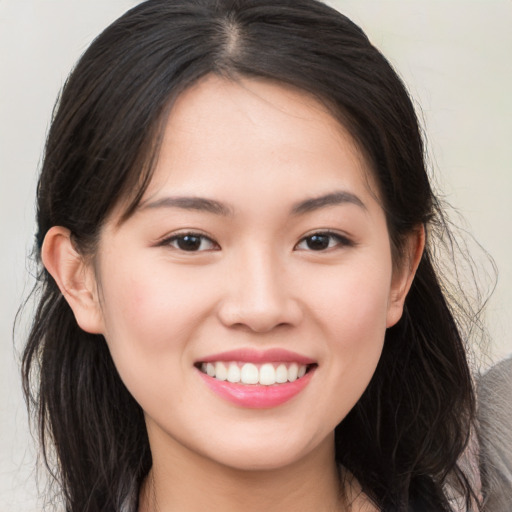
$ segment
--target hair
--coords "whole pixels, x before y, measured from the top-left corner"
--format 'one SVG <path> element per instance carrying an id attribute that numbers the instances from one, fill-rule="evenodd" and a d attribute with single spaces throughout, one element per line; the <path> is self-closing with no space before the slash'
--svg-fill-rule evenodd
<path id="1" fill-rule="evenodd" d="M 400 78 L 359 27 L 335 10 L 315 0 L 150 0 L 131 9 L 99 35 L 78 62 L 65 85 L 57 103 L 48 137 L 38 187 L 36 256 L 40 265 L 40 248 L 47 231 L 55 224 L 69 229 L 76 247 L 84 255 L 94 254 L 100 231 L 114 206 L 129 198 L 124 218 L 130 217 L 150 181 L 165 121 L 175 97 L 207 74 L 216 74 L 230 80 L 255 77 L 299 88 L 320 100 L 348 130 L 367 159 L 377 183 L 386 217 L 395 260 L 400 257 L 406 235 L 425 225 L 428 240 L 399 323 L 387 330 L 381 360 L 363 396 L 335 430 L 336 460 L 355 477 L 371 500 L 384 511 L 452 510 L 448 482 L 469 507 L 475 497 L 469 478 L 458 464 L 472 430 L 475 409 L 473 388 L 464 341 L 435 266 L 432 240 L 436 226 L 446 227 L 427 175 L 422 136 L 413 105 Z M 81 330 L 53 278 L 41 265 L 36 287 L 38 304 L 22 363 L 24 388 L 30 408 L 36 413 L 44 458 L 60 488 L 67 512 L 117 511 L 148 474 L 152 461 L 142 410 L 120 380 L 104 338 Z"/>

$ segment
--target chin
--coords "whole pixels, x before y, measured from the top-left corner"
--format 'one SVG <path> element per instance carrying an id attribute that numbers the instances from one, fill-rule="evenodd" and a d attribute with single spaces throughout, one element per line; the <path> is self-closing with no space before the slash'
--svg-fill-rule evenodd
<path id="1" fill-rule="evenodd" d="M 220 443 L 216 444 L 215 452 L 208 450 L 209 454 L 204 454 L 213 461 L 230 468 L 241 471 L 273 471 L 286 468 L 308 458 L 314 454 L 325 449 L 334 451 L 333 436 L 329 436 L 324 440 L 315 443 L 308 439 L 294 439 L 289 436 L 276 438 L 268 436 L 261 436 L 257 439 L 253 436 L 244 437 L 235 442 L 229 439 L 226 446 Z"/>
<path id="2" fill-rule="evenodd" d="M 251 451 L 246 449 L 242 452 L 230 454 L 223 454 L 222 458 L 217 458 L 213 461 L 236 471 L 264 472 L 275 471 L 289 467 L 302 458 L 298 453 L 262 453 L 262 449 Z"/>

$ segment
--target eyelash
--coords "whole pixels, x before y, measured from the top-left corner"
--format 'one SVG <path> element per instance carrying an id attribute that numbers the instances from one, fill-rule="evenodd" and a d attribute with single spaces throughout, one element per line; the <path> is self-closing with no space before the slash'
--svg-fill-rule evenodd
<path id="1" fill-rule="evenodd" d="M 203 252 L 206 250 L 215 250 L 219 248 L 218 244 L 209 237 L 201 233 L 195 232 L 185 232 L 181 233 L 175 234 L 161 241 L 158 245 L 163 246 L 170 246 L 180 251 L 185 252 Z M 188 250 L 183 248 L 178 245 L 180 241 L 184 242 L 187 237 L 192 238 L 199 239 L 200 246 L 198 250 Z M 212 248 L 206 249 L 200 249 L 205 241 L 211 244 Z M 176 245 L 172 244 L 176 243 Z"/>
<path id="2" fill-rule="evenodd" d="M 186 252 L 194 252 L 194 253 L 220 249 L 219 245 L 209 237 L 201 233 L 195 232 L 186 232 L 175 234 L 161 241 L 158 246 L 170 246 L 179 251 Z M 294 249 L 304 250 L 314 252 L 323 252 L 338 247 L 350 247 L 356 245 L 348 238 L 338 233 L 327 231 L 319 231 L 310 234 L 304 237 L 295 245 Z M 316 250 L 309 247 L 300 249 L 300 244 L 307 244 L 315 237 L 329 237 L 328 246 L 324 248 L 320 248 Z M 193 244 L 190 250 L 179 246 L 180 241 L 186 243 L 187 238 L 199 240 L 199 245 L 195 250 Z M 204 242 L 207 242 L 211 247 L 207 249 L 200 249 Z M 335 242 L 332 246 L 331 243 L 334 240 Z"/>
<path id="3" fill-rule="evenodd" d="M 313 252 L 324 252 L 330 249 L 333 249 L 337 247 L 351 247 L 355 245 L 354 242 L 347 237 L 338 233 L 330 231 L 317 231 L 306 236 L 301 239 L 295 247 L 298 248 L 301 244 L 306 243 L 314 237 L 329 237 L 330 239 L 335 241 L 335 245 L 330 245 L 330 240 L 328 247 L 319 250 L 315 250 L 310 247 L 303 250 L 309 250 Z"/>

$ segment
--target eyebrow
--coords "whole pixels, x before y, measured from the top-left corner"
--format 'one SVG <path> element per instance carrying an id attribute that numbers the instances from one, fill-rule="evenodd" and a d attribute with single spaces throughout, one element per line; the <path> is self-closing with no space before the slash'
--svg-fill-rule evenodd
<path id="1" fill-rule="evenodd" d="M 163 208 L 178 208 L 188 210 L 193 210 L 211 213 L 223 216 L 232 216 L 233 212 L 232 208 L 221 202 L 211 199 L 192 196 L 169 196 L 149 202 L 140 204 L 140 210 Z M 366 207 L 359 197 L 352 193 L 345 191 L 338 191 L 314 198 L 310 198 L 297 203 L 292 207 L 291 212 L 294 215 L 300 215 L 326 207 L 344 204 L 353 204 L 365 210 L 366 212 Z"/>
<path id="2" fill-rule="evenodd" d="M 352 193 L 345 191 L 337 191 L 332 193 L 331 193 L 314 198 L 308 199 L 295 204 L 292 209 L 292 214 L 296 215 L 300 215 L 326 207 L 344 204 L 353 204 L 361 208 L 366 211 L 367 209 L 365 205 L 359 197 Z"/>
<path id="3" fill-rule="evenodd" d="M 201 211 L 223 216 L 231 216 L 233 213 L 232 209 L 220 202 L 212 199 L 190 196 L 175 196 L 171 197 L 166 197 L 147 203 L 143 203 L 140 207 L 142 210 L 160 208 L 178 208 L 188 210 L 192 210 Z"/>

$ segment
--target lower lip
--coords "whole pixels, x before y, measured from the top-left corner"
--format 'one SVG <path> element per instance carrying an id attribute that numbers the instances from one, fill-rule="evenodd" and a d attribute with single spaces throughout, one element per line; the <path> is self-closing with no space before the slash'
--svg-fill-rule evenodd
<path id="1" fill-rule="evenodd" d="M 215 393 L 224 399 L 241 407 L 257 409 L 272 408 L 284 404 L 299 394 L 308 384 L 311 380 L 314 368 L 302 377 L 292 382 L 267 386 L 261 385 L 247 385 L 218 380 L 203 373 L 198 370 L 199 374 L 209 388 Z"/>

